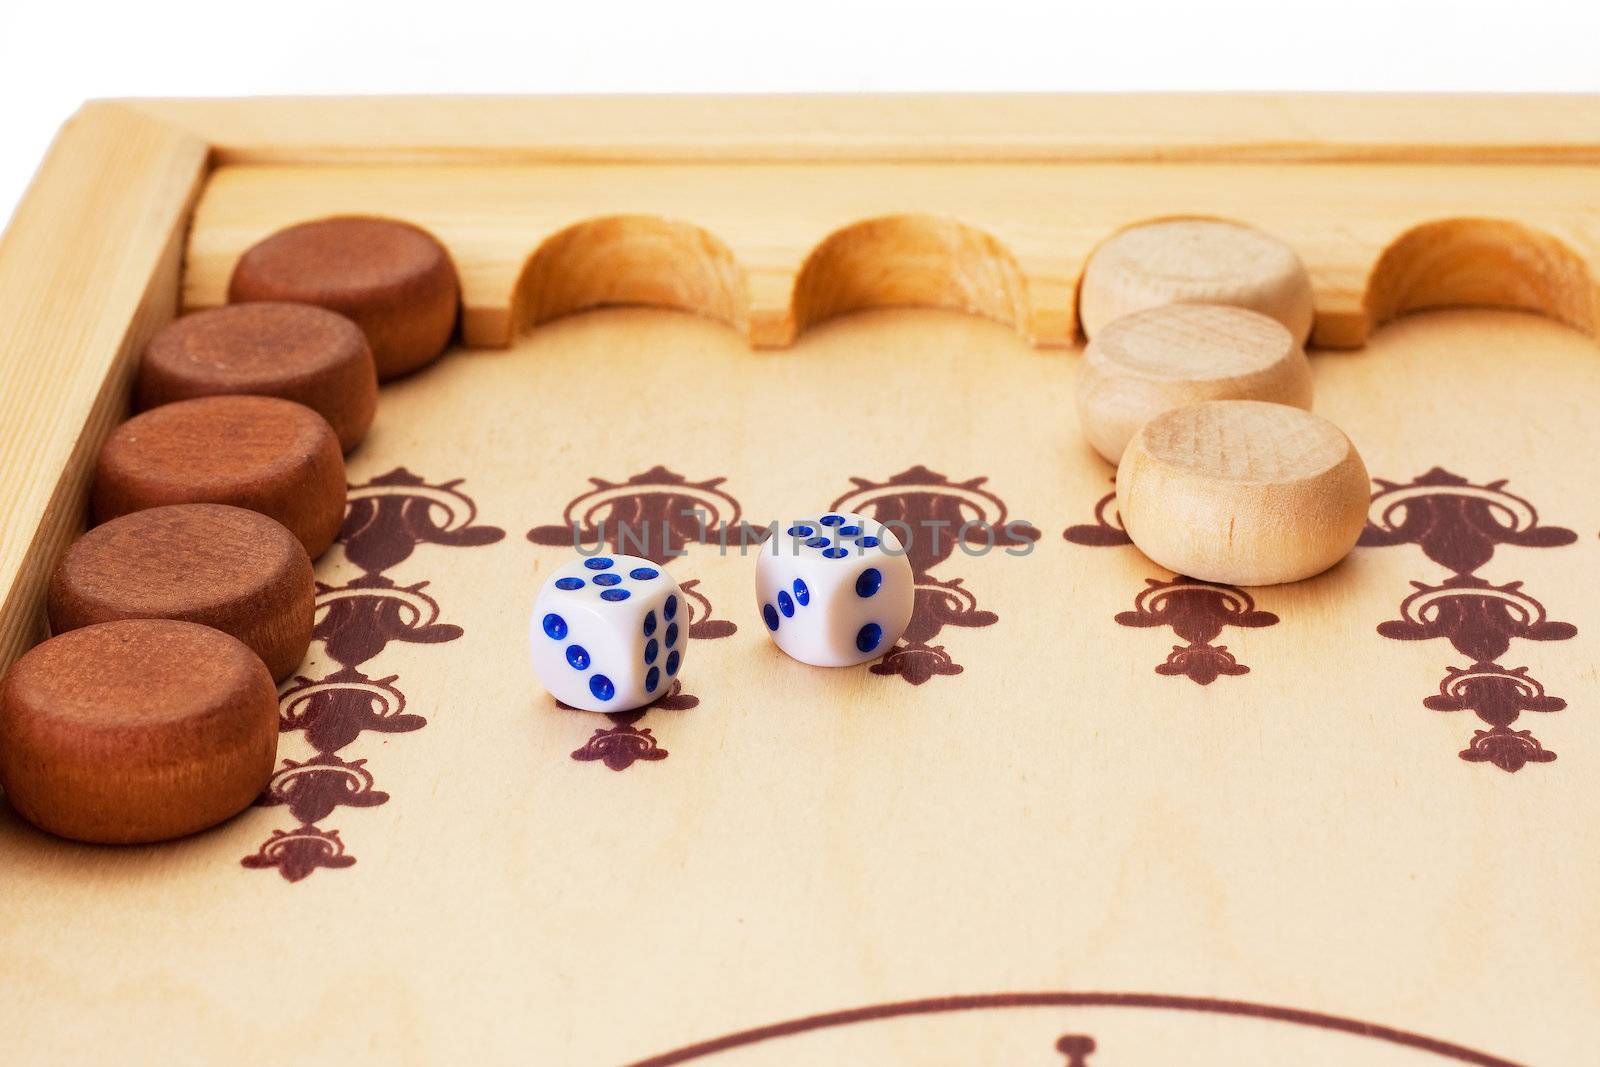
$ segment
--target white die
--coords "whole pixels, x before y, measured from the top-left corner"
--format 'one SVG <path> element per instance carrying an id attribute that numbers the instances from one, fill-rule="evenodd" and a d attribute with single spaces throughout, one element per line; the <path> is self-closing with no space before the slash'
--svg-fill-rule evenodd
<path id="1" fill-rule="evenodd" d="M 687 652 L 688 609 L 677 583 L 658 565 L 638 556 L 602 555 L 575 560 L 553 572 L 537 597 L 530 622 L 531 660 L 539 681 L 554 697 L 572 707 L 599 712 L 622 712 L 642 706 L 668 693 Z"/>
<path id="2" fill-rule="evenodd" d="M 878 658 L 894 647 L 911 618 L 915 592 L 914 574 L 898 539 L 884 525 L 858 515 L 831 512 L 816 519 L 793 522 L 781 527 L 760 551 L 756 571 L 757 605 L 772 640 L 790 657 L 816 666 L 848 666 Z"/>

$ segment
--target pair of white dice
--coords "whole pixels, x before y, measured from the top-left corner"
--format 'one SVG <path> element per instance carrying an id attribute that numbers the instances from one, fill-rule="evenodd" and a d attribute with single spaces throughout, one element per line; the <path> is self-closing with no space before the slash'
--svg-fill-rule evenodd
<path id="1" fill-rule="evenodd" d="M 530 627 L 533 667 L 541 683 L 562 703 L 589 711 L 620 712 L 643 706 L 665 695 L 681 671 L 687 648 L 688 610 L 678 584 L 658 565 L 634 556 L 600 555 L 575 561 L 555 571 L 537 598 Z M 773 642 L 792 658 L 817 666 L 849 666 L 880 657 L 895 645 L 910 620 L 915 596 L 914 576 L 899 539 L 881 524 L 858 515 L 831 513 L 785 525 L 761 548 L 756 568 L 756 595 L 760 617 Z"/>

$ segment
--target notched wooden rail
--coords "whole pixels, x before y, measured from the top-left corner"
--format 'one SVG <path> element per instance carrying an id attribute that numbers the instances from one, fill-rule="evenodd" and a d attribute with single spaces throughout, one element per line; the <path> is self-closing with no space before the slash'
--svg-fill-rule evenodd
<path id="1" fill-rule="evenodd" d="M 928 216 L 895 215 L 854 223 L 827 236 L 806 258 L 795 278 L 787 321 L 769 337 L 754 337 L 754 342 L 782 345 L 792 341 L 795 333 L 849 312 L 882 307 L 925 307 L 951 309 L 985 317 L 1010 326 L 1030 337 L 1051 334 L 1050 322 L 1034 322 L 1028 283 L 1010 250 L 991 235 L 950 219 Z"/>
<path id="2" fill-rule="evenodd" d="M 510 296 L 510 320 L 517 329 L 528 329 L 568 314 L 601 307 L 629 305 L 681 310 L 721 321 L 742 332 L 749 326 L 750 304 L 746 277 L 731 251 L 713 235 L 693 225 L 646 215 L 618 215 L 579 222 L 551 236 L 529 257 Z M 494 323 L 480 321 L 477 329 L 494 336 L 501 335 Z"/>
<path id="3" fill-rule="evenodd" d="M 1409 230 L 1385 248 L 1367 279 L 1365 306 L 1370 329 L 1408 312 L 1446 307 L 1475 306 L 1520 309 L 1540 313 L 1594 336 L 1600 327 L 1600 300 L 1594 276 L 1583 256 L 1553 235 L 1507 219 L 1459 218 L 1424 223 Z"/>
<path id="4" fill-rule="evenodd" d="M 249 245 L 283 226 L 334 213 L 384 214 L 428 228 L 449 247 L 463 274 L 463 341 L 473 347 L 505 347 L 520 331 L 583 309 L 628 304 L 685 310 L 727 323 L 762 348 L 786 348 L 803 330 L 848 312 L 879 307 L 925 307 L 961 310 L 1010 325 L 1035 345 L 1058 348 L 1077 341 L 1076 288 L 1084 266 L 1101 241 L 1130 224 L 1178 215 L 1221 217 L 1255 225 L 1286 240 L 1307 264 L 1315 290 L 1314 346 L 1359 348 L 1377 326 L 1408 311 L 1447 306 L 1489 306 L 1537 311 L 1591 334 L 1600 328 L 1596 274 L 1600 223 L 1587 197 L 1600 182 L 1600 168 L 1398 167 L 1134 165 L 936 166 L 906 162 L 852 183 L 857 168 L 767 166 L 650 168 L 595 168 L 448 167 L 358 168 L 227 167 L 215 173 L 197 212 L 184 291 L 190 309 L 221 303 L 234 261 Z M 1528 197 L 1528 182 L 1543 183 L 1537 211 L 1503 214 Z M 919 210 L 872 213 L 886 200 Z M 612 207 L 643 207 L 646 211 L 602 213 Z"/>

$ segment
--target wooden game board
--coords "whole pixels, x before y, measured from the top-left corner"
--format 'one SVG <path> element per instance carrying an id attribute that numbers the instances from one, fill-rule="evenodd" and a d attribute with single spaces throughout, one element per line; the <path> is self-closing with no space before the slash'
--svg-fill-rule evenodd
<path id="1" fill-rule="evenodd" d="M 101 849 L 51 839 L 0 807 L 0 978 L 8 1061 L 1019 1064 L 1591 1063 L 1600 1034 L 1600 655 L 1597 314 L 1600 259 L 1600 99 L 1136 98 L 96 102 L 68 123 L 0 247 L 0 666 L 43 635 L 42 583 L 82 522 L 88 465 L 125 405 L 133 358 L 178 308 L 217 304 L 238 253 L 280 225 L 335 212 L 387 213 L 427 227 L 449 247 L 464 277 L 463 348 L 383 391 L 374 432 L 350 458 L 350 512 L 342 542 L 320 561 L 319 641 L 282 696 L 281 769 L 261 805 L 216 830 L 160 847 Z M 1317 282 L 1316 409 L 1346 428 L 1375 478 L 1370 528 L 1350 560 L 1311 582 L 1248 591 L 1185 581 L 1146 562 L 1119 530 L 1108 467 L 1079 440 L 1073 409 L 1075 279 L 1094 244 L 1123 225 L 1176 213 L 1238 217 L 1292 242 Z M 808 670 L 769 646 L 753 609 L 753 559 L 719 548 L 721 532 L 823 507 L 922 521 L 1015 523 L 1033 549 L 1026 556 L 948 543 L 915 551 L 919 607 L 904 644 L 870 670 Z M 578 527 L 602 532 L 620 517 L 667 523 L 696 638 L 679 691 L 648 711 L 609 718 L 555 708 L 525 666 L 526 614 Z"/>

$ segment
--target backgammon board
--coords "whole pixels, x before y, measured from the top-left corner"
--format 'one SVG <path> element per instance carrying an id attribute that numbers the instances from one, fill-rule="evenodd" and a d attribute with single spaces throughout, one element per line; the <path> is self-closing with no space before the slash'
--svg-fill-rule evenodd
<path id="1" fill-rule="evenodd" d="M 130 369 L 148 336 L 182 309 L 215 306 L 243 249 L 290 223 L 356 210 L 412 221 L 446 244 L 463 278 L 460 344 L 434 366 L 384 387 L 372 433 L 348 459 L 349 507 L 340 540 L 320 561 L 313 652 L 281 690 L 279 768 L 257 806 L 219 828 L 163 846 L 93 847 L 50 838 L 0 805 L 0 969 L 10 1061 L 1018 1064 L 1583 1064 L 1600 1041 L 1600 656 L 1599 424 L 1600 102 L 1582 98 L 925 98 L 921 99 L 149 101 L 91 104 L 67 126 L 0 247 L 0 574 L 3 663 L 43 636 L 43 582 L 83 519 L 97 443 L 126 411 Z M 1130 223 L 1178 214 L 1240 218 L 1291 242 L 1316 282 L 1315 408 L 1349 432 L 1374 479 L 1367 532 L 1346 562 L 1310 581 L 1253 590 L 1192 581 L 1149 563 L 1122 533 L 1108 466 L 1075 428 L 1076 279 L 1095 244 Z M 652 525 L 691 609 L 692 657 L 672 695 L 641 711 L 608 717 L 556 707 L 527 668 L 527 613 L 548 571 L 625 523 Z M 901 643 L 870 667 L 825 671 L 788 660 L 765 639 L 738 530 L 826 507 L 951 531 L 913 548 L 918 607 Z M 1010 552 L 958 534 L 981 522 L 1017 533 Z"/>

